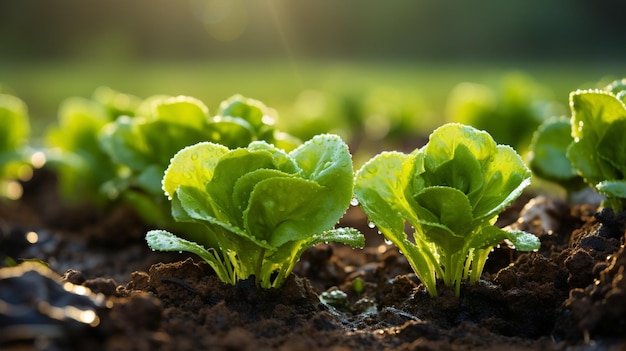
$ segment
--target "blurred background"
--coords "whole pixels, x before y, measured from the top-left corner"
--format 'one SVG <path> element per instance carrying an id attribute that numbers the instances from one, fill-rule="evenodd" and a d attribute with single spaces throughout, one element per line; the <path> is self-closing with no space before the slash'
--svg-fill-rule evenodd
<path id="1" fill-rule="evenodd" d="M 513 145 L 521 150 L 540 121 L 553 115 L 568 114 L 567 101 L 569 92 L 578 88 L 594 88 L 626 75 L 626 46 L 623 37 L 624 0 L 533 0 L 510 2 L 497 0 L 467 1 L 401 0 L 385 1 L 363 0 L 55 0 L 0 1 L 0 92 L 15 94 L 28 103 L 34 136 L 40 135 L 56 118 L 58 106 L 65 97 L 76 96 L 90 97 L 100 85 L 145 98 L 154 94 L 191 95 L 201 100 L 214 112 L 221 101 L 237 93 L 260 100 L 278 111 L 280 127 L 304 139 L 326 131 L 338 132 L 356 146 L 367 142 L 372 149 L 405 148 L 412 151 L 437 126 L 448 121 L 460 121 L 493 131 L 496 141 Z"/>

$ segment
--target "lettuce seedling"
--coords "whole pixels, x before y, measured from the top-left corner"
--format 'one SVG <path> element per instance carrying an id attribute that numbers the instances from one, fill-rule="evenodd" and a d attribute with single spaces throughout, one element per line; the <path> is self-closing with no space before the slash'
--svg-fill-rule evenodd
<path id="1" fill-rule="evenodd" d="M 6 197 L 11 199 L 15 199 L 21 197 L 21 188 L 15 180 L 24 178 L 25 173 L 30 173 L 31 170 L 28 164 L 28 154 L 27 150 L 30 127 L 27 108 L 25 103 L 20 99 L 12 95 L 4 94 L 0 94 L 0 197 Z"/>
<path id="2" fill-rule="evenodd" d="M 440 127 L 432 133 L 427 144 L 409 154 L 398 152 L 383 152 L 366 163 L 356 174 L 355 195 L 369 218 L 386 238 L 399 248 L 431 295 L 437 296 L 436 279 L 440 279 L 448 286 L 455 286 L 455 293 L 459 297 L 461 280 L 467 279 L 471 283 L 478 281 L 489 253 L 493 247 L 504 241 L 518 250 L 525 251 L 537 250 L 541 244 L 536 236 L 522 231 L 510 231 L 494 226 L 498 214 L 521 194 L 530 183 L 530 171 L 516 152 L 509 146 L 497 145 L 488 133 L 465 125 L 451 123 Z M 404 232 L 407 221 L 412 227 L 411 233 Z"/>
<path id="3" fill-rule="evenodd" d="M 112 118 L 105 106 L 93 100 L 79 97 L 72 97 L 63 101 L 59 108 L 58 117 L 58 125 L 50 127 L 46 132 L 45 139 L 47 164 L 57 171 L 59 179 L 59 189 L 65 200 L 74 203 L 90 203 L 99 206 L 104 206 L 111 201 L 112 196 L 102 185 L 115 177 L 118 169 L 109 156 L 101 149 L 98 137 L 101 130 Z"/>
<path id="4" fill-rule="evenodd" d="M 280 286 L 303 252 L 312 245 L 322 242 L 336 241 L 356 247 L 365 245 L 363 235 L 351 228 L 332 229 L 345 212 L 351 202 L 353 187 L 353 173 L 351 156 L 345 143 L 336 135 L 319 135 L 288 153 L 264 141 L 254 141 L 245 148 L 230 149 L 220 144 L 205 142 L 184 148 L 173 157 L 163 179 L 163 189 L 171 201 L 173 217 L 178 221 L 200 223 L 205 226 L 204 235 L 190 242 L 163 230 L 149 231 L 145 238 L 152 249 L 167 251 L 187 251 L 197 254 L 211 266 L 222 281 L 233 284 L 254 274 L 258 286 L 265 288 Z"/>
<path id="5" fill-rule="evenodd" d="M 626 137 L 626 80 L 618 80 L 602 90 L 578 90 L 570 94 L 571 120 L 571 133 L 573 140 L 567 151 L 567 156 L 586 182 L 607 197 L 603 205 L 611 208 L 617 212 L 626 210 Z"/>
<path id="6" fill-rule="evenodd" d="M 556 183 L 565 188 L 569 196 L 587 186 L 582 178 L 573 167 L 572 163 L 566 154 L 569 146 L 573 141 L 571 134 L 571 125 L 570 118 L 566 117 L 554 117 L 546 120 L 536 131 L 531 142 L 529 157 L 529 166 L 534 175 L 546 180 Z"/>

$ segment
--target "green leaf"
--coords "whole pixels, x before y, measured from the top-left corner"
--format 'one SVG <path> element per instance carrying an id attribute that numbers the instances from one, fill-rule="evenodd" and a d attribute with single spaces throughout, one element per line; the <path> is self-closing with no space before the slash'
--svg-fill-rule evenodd
<path id="1" fill-rule="evenodd" d="M 228 153 L 229 149 L 221 145 L 208 142 L 203 142 L 187 147 L 179 151 L 172 159 L 163 179 L 163 189 L 166 195 L 171 198 L 178 187 L 182 185 L 189 186 L 204 190 L 207 183 L 212 179 L 215 167 L 222 156 Z"/>
<path id="2" fill-rule="evenodd" d="M 184 251 L 196 254 L 206 260 L 211 260 L 212 255 L 210 255 L 209 251 L 200 245 L 178 237 L 164 230 L 152 230 L 147 233 L 145 238 L 149 246 L 152 250 L 167 251 Z"/>
<path id="3" fill-rule="evenodd" d="M 323 187 L 316 182 L 305 179 L 277 177 L 263 180 L 258 183 L 250 195 L 249 204 L 243 213 L 244 219 L 244 227 L 257 238 L 267 241 L 273 247 L 278 247 L 289 241 L 298 240 L 303 240 L 333 226 L 338 220 L 328 207 L 326 196 L 333 196 L 324 191 Z"/>
<path id="4" fill-rule="evenodd" d="M 573 141 L 571 134 L 571 126 L 570 119 L 564 117 L 556 118 L 557 117 L 548 119 L 538 128 L 533 137 L 530 148 L 531 150 L 529 162 L 529 166 L 535 175 L 563 186 L 570 191 L 575 191 L 580 189 L 584 186 L 584 182 L 572 165 L 572 163 L 567 156 L 567 149 Z"/>
<path id="5" fill-rule="evenodd" d="M 234 189 L 237 182 L 241 177 L 251 172 L 261 169 L 271 169 L 275 168 L 272 156 L 269 152 L 261 151 L 252 152 L 247 149 L 237 149 L 229 152 L 223 156 L 215 166 L 214 174 L 210 182 L 206 183 L 206 189 L 207 195 L 211 197 L 211 202 L 223 212 L 229 215 L 239 226 L 243 227 L 243 218 L 241 214 L 241 209 L 237 207 L 241 204 L 241 200 L 234 201 Z"/>
<path id="6" fill-rule="evenodd" d="M 152 107 L 152 113 L 145 116 L 151 120 L 157 120 L 186 126 L 193 130 L 202 130 L 209 123 L 209 113 L 208 109 L 200 100 L 187 96 L 178 96 L 161 99 L 153 102 Z"/>
<path id="7" fill-rule="evenodd" d="M 601 160 L 609 164 L 615 169 L 615 173 L 622 177 L 626 176 L 626 109 L 624 112 L 623 119 L 616 120 L 611 124 L 609 129 L 605 133 L 598 144 L 597 149 Z"/>
<path id="8" fill-rule="evenodd" d="M 462 247 L 465 240 L 465 236 L 471 231 L 473 222 L 472 209 L 469 201 L 466 195 L 462 192 L 453 188 L 436 186 L 438 187 L 429 187 L 425 189 L 416 196 L 416 202 L 419 207 L 415 208 L 419 218 L 418 222 L 424 230 L 425 239 L 443 248 L 448 252 L 453 252 L 458 250 Z"/>
<path id="9" fill-rule="evenodd" d="M 428 144 L 420 151 L 429 156 L 425 161 L 425 167 L 428 169 L 433 169 L 438 165 L 445 163 L 446 161 L 454 159 L 459 144 L 468 149 L 471 155 L 480 162 L 486 160 L 496 152 L 496 144 L 487 132 L 477 130 L 471 127 L 455 123 L 448 123 L 438 128 L 430 135 Z"/>
<path id="10" fill-rule="evenodd" d="M 251 125 L 253 129 L 258 131 L 265 124 L 264 119 L 272 122 L 268 124 L 273 124 L 273 120 L 269 115 L 268 108 L 260 101 L 244 97 L 240 95 L 234 95 L 220 104 L 217 114 L 218 116 L 229 117 L 237 117 L 241 118 Z"/>
<path id="11" fill-rule="evenodd" d="M 599 192 L 611 197 L 626 198 L 626 180 L 608 180 L 597 183 L 595 187 Z"/>
<path id="12" fill-rule="evenodd" d="M 626 108 L 624 104 L 609 92 L 595 90 L 591 91 L 575 91 L 570 96 L 570 105 L 572 109 L 572 135 L 574 139 L 574 143 L 570 145 L 567 154 L 573 165 L 591 186 L 605 179 L 615 179 L 619 176 L 613 167 L 594 152 L 613 123 L 618 120 L 626 118 Z"/>
<path id="13" fill-rule="evenodd" d="M 243 119 L 239 118 L 217 116 L 213 118 L 213 123 L 209 124 L 212 131 L 210 135 L 212 141 L 218 143 L 222 144 L 230 148 L 245 147 L 252 141 L 256 139 L 255 131 L 251 125 Z"/>
<path id="14" fill-rule="evenodd" d="M 294 175 L 286 173 L 285 172 L 273 169 L 259 169 L 247 173 L 238 178 L 232 190 L 232 199 L 234 206 L 237 211 L 242 212 L 248 207 L 251 195 L 256 186 L 262 181 L 270 178 L 283 177 L 294 177 Z"/>
<path id="15" fill-rule="evenodd" d="M 405 189 L 408 185 L 409 177 L 405 176 L 406 169 L 410 165 L 410 156 L 399 152 L 383 152 L 365 163 L 356 174 L 354 192 L 361 206 L 367 214 L 370 221 L 374 223 L 382 230 L 389 231 L 389 235 L 397 235 L 404 236 L 404 217 L 414 222 L 418 220 L 404 193 Z"/>
<path id="16" fill-rule="evenodd" d="M 483 176 L 487 181 L 483 187 L 483 190 L 478 201 L 474 205 L 474 216 L 476 220 L 490 219 L 496 216 L 522 194 L 522 193 L 530 184 L 531 173 L 521 158 L 511 147 L 504 145 L 499 145 L 496 149 L 496 153 L 483 165 Z"/>
<path id="17" fill-rule="evenodd" d="M 535 251 L 539 249 L 541 244 L 539 239 L 533 234 L 522 231 L 517 230 L 515 231 L 507 231 L 507 239 L 512 242 L 514 249 L 518 251 L 524 251 L 526 252 L 531 251 Z"/>

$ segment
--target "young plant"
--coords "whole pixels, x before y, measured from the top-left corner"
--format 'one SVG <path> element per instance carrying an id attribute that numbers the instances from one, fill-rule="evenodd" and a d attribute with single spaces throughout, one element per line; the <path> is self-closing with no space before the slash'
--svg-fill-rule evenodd
<path id="1" fill-rule="evenodd" d="M 579 90 L 570 94 L 571 120 L 571 133 L 573 140 L 567 151 L 567 156 L 571 161 L 573 166 L 588 184 L 607 197 L 603 205 L 612 208 L 616 213 L 626 209 L 626 137 L 626 79 L 614 82 L 603 90 Z"/>
<path id="2" fill-rule="evenodd" d="M 30 173 L 31 170 L 27 162 L 28 157 L 27 153 L 28 139 L 30 133 L 30 129 L 27 108 L 24 102 L 20 99 L 14 96 L 6 94 L 0 94 L 0 198 L 5 197 L 11 199 L 18 199 L 21 195 L 21 186 L 15 181 L 24 177 L 26 173 Z"/>
<path id="3" fill-rule="evenodd" d="M 45 138 L 47 165 L 56 170 L 59 180 L 59 190 L 65 200 L 71 203 L 78 204 L 90 203 L 99 206 L 104 206 L 112 201 L 114 194 L 108 193 L 102 185 L 115 177 L 118 169 L 109 156 L 101 149 L 98 136 L 102 128 L 113 119 L 104 105 L 93 100 L 77 97 L 72 97 L 63 101 L 59 109 L 58 125 L 48 129 Z"/>
<path id="4" fill-rule="evenodd" d="M 521 251 L 531 251 L 539 248 L 540 242 L 534 235 L 520 231 L 508 231 L 494 226 L 498 214 L 521 194 L 524 188 L 530 184 L 530 172 L 518 154 L 509 146 L 497 145 L 488 133 L 464 125 L 452 123 L 440 127 L 432 133 L 427 144 L 409 154 L 397 152 L 383 152 L 366 163 L 356 174 L 355 194 L 362 208 L 384 236 L 399 248 L 431 295 L 437 296 L 436 280 L 440 279 L 448 286 L 455 286 L 455 294 L 459 296 L 461 282 L 466 279 L 473 283 L 479 280 L 489 252 L 502 241 Z M 405 233 L 406 222 L 413 228 L 411 233 Z"/>
<path id="5" fill-rule="evenodd" d="M 194 242 L 182 239 L 166 231 L 158 230 L 147 232 L 146 239 L 151 249 L 167 251 L 187 251 L 197 254 L 211 266 L 222 281 L 233 284 L 254 274 L 258 286 L 265 288 L 280 286 L 304 251 L 316 243 L 334 241 L 357 247 L 364 245 L 364 238 L 358 231 L 348 228 L 332 229 L 345 212 L 351 201 L 353 186 L 352 160 L 346 144 L 336 135 L 319 135 L 288 153 L 264 141 L 251 142 L 247 148 L 230 149 L 220 144 L 205 142 L 184 148 L 173 157 L 163 179 L 163 189 L 172 202 L 172 215 L 178 221 L 204 224 L 204 236 L 194 238 Z"/>

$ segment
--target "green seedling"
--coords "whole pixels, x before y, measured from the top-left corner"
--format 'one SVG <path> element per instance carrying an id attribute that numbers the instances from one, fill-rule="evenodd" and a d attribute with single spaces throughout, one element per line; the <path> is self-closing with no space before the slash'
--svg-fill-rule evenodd
<path id="1" fill-rule="evenodd" d="M 163 179 L 163 190 L 171 200 L 172 214 L 176 221 L 204 224 L 204 234 L 189 242 L 163 230 L 149 231 L 146 236 L 149 247 L 156 250 L 193 252 L 209 263 L 222 281 L 232 284 L 254 275 L 258 285 L 264 288 L 281 286 L 304 250 L 317 243 L 335 241 L 358 247 L 364 246 L 364 238 L 358 231 L 348 228 L 332 229 L 350 205 L 353 188 L 353 173 L 351 156 L 345 143 L 336 135 L 319 135 L 288 153 L 264 141 L 251 142 L 246 148 L 230 149 L 222 145 L 206 142 L 187 147 L 173 157 Z"/>
<path id="2" fill-rule="evenodd" d="M 116 177 L 118 168 L 110 157 L 100 146 L 99 135 L 103 127 L 116 117 L 107 106 L 94 99 L 89 99 L 78 97 L 72 97 L 63 101 L 59 108 L 58 115 L 58 124 L 49 128 L 46 132 L 45 139 L 47 165 L 54 169 L 58 175 L 60 192 L 66 202 L 76 204 L 92 204 L 98 207 L 104 207 L 116 197 L 103 185 Z"/>
<path id="3" fill-rule="evenodd" d="M 402 252 L 430 294 L 437 296 L 436 282 L 439 278 L 448 286 L 455 286 L 455 294 L 459 296 L 461 282 L 467 279 L 471 284 L 478 281 L 490 251 L 503 241 L 520 251 L 530 251 L 539 249 L 540 243 L 536 236 L 522 231 L 509 231 L 493 226 L 499 213 L 519 196 L 530 183 L 530 171 L 516 152 L 509 146 L 497 145 L 489 134 L 468 126 L 452 123 L 436 129 L 431 135 L 427 144 L 409 154 L 398 152 L 383 152 L 366 163 L 356 174 L 355 195 L 371 222 L 376 225 L 382 234 Z M 413 229 L 405 233 L 407 221 Z"/>
<path id="4" fill-rule="evenodd" d="M 567 151 L 567 156 L 584 181 L 606 197 L 603 205 L 612 209 L 617 213 L 626 209 L 626 137 L 626 80 L 618 80 L 602 90 L 578 90 L 570 94 L 571 120 L 571 133 L 573 140 Z"/>

